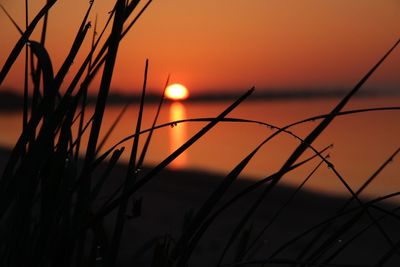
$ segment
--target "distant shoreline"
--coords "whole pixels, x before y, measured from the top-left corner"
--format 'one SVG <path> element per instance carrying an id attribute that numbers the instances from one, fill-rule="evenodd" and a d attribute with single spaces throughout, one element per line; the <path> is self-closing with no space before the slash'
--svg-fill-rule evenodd
<path id="1" fill-rule="evenodd" d="M 267 91 L 259 90 L 245 101 L 282 101 L 305 100 L 326 99 L 339 98 L 344 96 L 348 92 L 345 90 L 322 90 L 318 91 L 314 90 L 308 90 L 296 91 L 292 90 L 272 91 Z M 6 111 L 15 112 L 23 109 L 23 96 L 19 94 L 15 90 L 7 88 L 0 88 L 0 111 L 4 112 Z M 237 99 L 240 93 L 235 91 L 231 93 L 222 93 L 218 94 L 214 93 L 209 93 L 193 95 L 185 101 L 188 102 L 214 102 L 231 101 Z M 118 105 L 132 103 L 138 103 L 140 100 L 140 95 L 132 94 L 125 94 L 117 92 L 115 93 L 110 93 L 108 100 L 108 105 Z M 365 91 L 361 91 L 356 97 L 361 98 L 396 96 L 400 96 L 400 92 L 390 91 L 383 91 L 379 92 L 369 90 Z M 150 93 L 146 95 L 145 103 L 159 103 L 161 95 L 150 92 Z M 88 95 L 88 105 L 94 105 L 96 101 L 96 95 Z"/>

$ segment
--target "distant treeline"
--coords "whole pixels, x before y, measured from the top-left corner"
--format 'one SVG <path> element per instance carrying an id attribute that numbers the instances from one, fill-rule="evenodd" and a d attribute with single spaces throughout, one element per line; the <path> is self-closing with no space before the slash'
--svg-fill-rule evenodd
<path id="1" fill-rule="evenodd" d="M 298 90 L 258 90 L 246 101 L 285 100 L 308 99 L 327 98 L 336 98 L 341 97 L 345 94 L 346 90 L 314 90 L 308 89 Z M 17 93 L 18 90 L 0 88 L 0 111 L 13 111 L 22 110 L 23 104 L 23 96 Z M 238 96 L 234 91 L 223 93 L 218 93 L 216 89 L 215 92 L 208 92 L 203 94 L 191 95 L 189 99 L 184 100 L 190 102 L 206 102 L 211 101 L 213 102 L 230 100 L 234 99 Z M 134 94 L 110 93 L 108 105 L 117 105 L 129 103 L 135 103 L 140 101 L 140 96 Z M 399 92 L 386 90 L 367 90 L 356 96 L 360 97 L 373 97 L 393 95 L 400 95 Z M 150 93 L 146 95 L 146 103 L 153 103 L 158 102 L 161 96 L 160 94 Z M 89 94 L 88 99 L 88 105 L 94 105 L 96 101 L 95 96 Z"/>

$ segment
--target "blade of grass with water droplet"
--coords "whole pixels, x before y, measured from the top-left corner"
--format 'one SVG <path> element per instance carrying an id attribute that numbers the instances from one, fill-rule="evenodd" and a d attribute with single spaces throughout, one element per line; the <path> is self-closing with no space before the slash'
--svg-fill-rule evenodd
<path id="1" fill-rule="evenodd" d="M 226 109 L 218 116 L 214 120 L 210 122 L 174 152 L 165 159 L 151 170 L 140 180 L 127 190 L 127 195 L 131 195 L 148 182 L 157 174 L 162 170 L 182 153 L 192 145 L 205 134 L 210 130 L 223 118 L 228 114 L 249 96 L 254 90 L 253 88 L 248 91 Z M 102 209 L 96 214 L 95 219 L 96 220 L 104 216 L 109 213 L 117 207 L 124 197 L 121 196 L 111 202 L 108 206 Z"/>
<path id="2" fill-rule="evenodd" d="M 252 241 L 247 248 L 243 254 L 243 256 L 249 253 L 251 249 L 253 249 L 257 243 L 262 237 L 264 234 L 269 228 L 277 219 L 280 215 L 285 209 L 287 207 L 288 207 L 295 197 L 300 191 L 308 181 L 320 167 L 320 166 L 325 162 L 321 160 L 317 165 L 303 181 L 295 190 L 291 195 L 285 202 L 275 213 L 269 221 Z M 244 257 L 239 259 L 241 260 L 245 259 L 244 258 Z"/>
<path id="3" fill-rule="evenodd" d="M 355 93 L 357 93 L 364 84 L 369 78 L 391 53 L 397 46 L 400 42 L 400 38 L 389 50 L 367 73 L 355 86 L 336 106 L 330 113 L 329 116 L 324 118 L 311 132 L 305 139 L 304 142 L 299 145 L 282 166 L 279 173 L 275 179 L 265 188 L 263 193 L 251 207 L 236 228 L 232 236 L 230 244 L 234 241 L 238 234 L 250 217 L 250 215 L 254 213 L 265 197 L 278 183 L 284 175 L 286 171 L 304 152 L 308 147 L 327 127 L 333 120 L 341 110 L 345 106 Z M 363 204 L 354 193 L 342 177 L 334 170 L 334 171 L 346 188 L 355 198 L 362 207 Z M 384 230 L 380 228 L 382 234 L 393 247 L 391 240 L 384 231 Z M 220 258 L 219 264 L 221 263 L 222 257 Z"/>
<path id="4" fill-rule="evenodd" d="M 358 196 L 362 193 L 364 189 L 368 187 L 368 186 L 390 162 L 400 151 L 399 147 L 371 176 L 367 179 L 355 193 L 356 196 Z M 297 258 L 301 260 L 318 241 L 328 229 L 331 226 L 328 223 L 325 227 L 321 228 L 321 229 L 302 250 L 299 254 Z M 346 209 L 351 203 L 354 199 L 352 195 L 351 198 L 336 212 L 338 213 Z"/>
<path id="5" fill-rule="evenodd" d="M 160 100 L 153 122 L 146 140 L 142 150 L 142 152 L 139 158 L 138 163 L 138 168 L 142 168 L 143 163 L 149 146 L 154 130 L 154 128 L 156 125 L 164 100 L 165 91 L 169 83 L 170 75 L 168 75 L 162 94 Z"/>

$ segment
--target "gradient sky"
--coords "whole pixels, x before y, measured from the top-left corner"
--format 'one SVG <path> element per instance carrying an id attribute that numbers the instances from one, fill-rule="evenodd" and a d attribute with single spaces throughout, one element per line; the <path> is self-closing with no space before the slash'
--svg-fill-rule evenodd
<path id="1" fill-rule="evenodd" d="M 182 0 L 155 0 L 121 45 L 112 87 L 127 92 L 134 92 L 142 83 L 145 59 L 150 58 L 149 87 L 158 90 L 162 87 L 168 74 L 172 74 L 172 82 L 184 83 L 193 93 L 209 91 L 220 92 L 228 90 L 244 90 L 254 85 L 260 90 L 300 89 L 311 88 L 320 89 L 351 88 L 400 36 L 400 0 L 394 0 L 286 0 L 217 0 L 192 1 Z M 61 60 L 66 54 L 88 5 L 88 0 L 60 0 L 50 12 L 47 48 L 57 71 Z M 396 90 L 400 82 L 400 50 L 397 50 L 367 84 L 371 88 Z M 2 12 L 0 18 L 0 64 L 2 64 L 20 35 Z M 0 0 L 21 26 L 24 27 L 24 0 Z M 22 88 L 23 53 L 2 87 Z M 98 14 L 99 25 L 103 26 L 114 1 L 96 0 L 91 21 Z M 44 1 L 30 1 L 32 18 Z M 89 50 L 90 37 L 85 44 L 83 53 Z"/>

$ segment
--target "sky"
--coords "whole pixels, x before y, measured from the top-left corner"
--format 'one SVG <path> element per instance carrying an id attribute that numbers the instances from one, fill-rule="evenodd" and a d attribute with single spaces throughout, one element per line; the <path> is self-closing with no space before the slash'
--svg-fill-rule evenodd
<path id="1" fill-rule="evenodd" d="M 154 91 L 160 91 L 169 73 L 173 82 L 178 82 L 187 86 L 192 94 L 242 91 L 254 86 L 259 90 L 309 90 L 350 89 L 400 37 L 400 0 L 394 0 L 259 0 L 208 0 L 198 1 L 176 0 L 154 0 L 150 6 L 121 44 L 112 84 L 113 91 L 134 93 L 141 87 L 146 57 L 150 60 L 149 75 L 149 88 Z M 71 44 L 89 1 L 75 0 L 59 0 L 51 11 L 49 17 L 50 24 L 46 46 L 53 61 L 54 69 L 58 69 Z M 377 90 L 397 90 L 400 80 L 399 70 L 400 52 L 398 48 L 365 86 Z M 4 64 L 8 54 L 20 35 L 2 12 L 0 18 L 0 65 Z M 22 90 L 23 58 L 23 54 L 1 86 Z M 1 4 L 11 13 L 20 26 L 24 27 L 24 0 L 0 0 Z M 97 13 L 99 27 L 103 26 L 114 1 L 106 0 L 96 0 L 91 18 L 93 24 Z M 30 18 L 34 16 L 45 1 L 30 1 Z M 81 57 L 90 49 L 89 37 L 83 47 Z M 91 91 L 97 88 L 94 82 Z M 33 39 L 39 39 L 37 33 Z"/>

